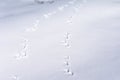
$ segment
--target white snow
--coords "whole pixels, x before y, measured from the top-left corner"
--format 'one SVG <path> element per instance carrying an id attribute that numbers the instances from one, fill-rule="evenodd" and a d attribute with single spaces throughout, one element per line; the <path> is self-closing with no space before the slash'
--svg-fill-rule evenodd
<path id="1" fill-rule="evenodd" d="M 58 80 L 120 80 L 120 68 L 119 70 L 120 64 L 120 34 L 120 5 L 119 0 L 115 1 L 111 0 L 110 1 L 106 0 L 102 1 L 94 0 L 84 0 L 86 1 L 78 0 L 57 0 L 52 4 L 37 4 L 29 0 L 26 1 L 22 0 L 0 0 L 0 80 Z"/>

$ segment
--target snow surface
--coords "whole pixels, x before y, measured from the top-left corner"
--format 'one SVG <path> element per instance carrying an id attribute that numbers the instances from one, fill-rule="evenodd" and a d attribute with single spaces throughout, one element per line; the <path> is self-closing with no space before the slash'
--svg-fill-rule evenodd
<path id="1" fill-rule="evenodd" d="M 47 3 L 42 4 L 36 3 L 31 0 L 0 0 L 0 80 L 120 80 L 120 34 L 120 0 L 54 0 L 55 2 L 51 4 Z"/>

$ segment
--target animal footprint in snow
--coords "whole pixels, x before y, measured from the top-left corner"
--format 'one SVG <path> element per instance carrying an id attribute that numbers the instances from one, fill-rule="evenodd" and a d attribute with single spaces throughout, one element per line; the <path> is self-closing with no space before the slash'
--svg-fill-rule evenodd
<path id="1" fill-rule="evenodd" d="M 69 70 L 71 69 L 64 69 L 65 74 L 72 76 L 75 74 L 71 71 Z"/>
<path id="2" fill-rule="evenodd" d="M 70 71 L 69 73 L 68 71 L 68 75 L 73 76 L 74 74 L 74 73 Z"/>
<path id="3" fill-rule="evenodd" d="M 68 40 L 70 36 L 70 33 L 67 32 L 64 37 L 65 37 L 66 40 Z"/>
<path id="4" fill-rule="evenodd" d="M 55 12 L 46 14 L 43 15 L 45 19 L 51 18 L 49 17 L 55 13 L 57 12 Z"/>
<path id="5" fill-rule="evenodd" d="M 54 12 L 48 13 L 43 15 L 45 19 L 47 19 L 51 16 L 57 13 L 55 12 L 57 11 L 52 11 Z"/>
<path id="6" fill-rule="evenodd" d="M 62 45 L 66 47 L 66 48 L 70 48 L 71 47 L 69 43 L 64 41 L 62 41 Z"/>
<path id="7" fill-rule="evenodd" d="M 26 51 L 28 48 L 28 40 L 26 38 L 23 43 L 22 42 L 23 46 L 22 51 Z"/>
<path id="8" fill-rule="evenodd" d="M 23 59 L 23 58 L 27 57 L 27 56 L 26 52 L 22 52 L 20 53 L 19 53 L 16 55 L 15 56 L 16 59 L 19 60 Z"/>
<path id="9" fill-rule="evenodd" d="M 20 54 L 22 57 L 26 57 L 27 55 L 27 50 L 24 50 L 20 52 Z"/>
<path id="10" fill-rule="evenodd" d="M 69 72 L 69 69 L 64 69 L 64 72 L 67 73 Z"/>
<path id="11" fill-rule="evenodd" d="M 67 61 L 66 61 L 63 63 L 67 66 L 69 66 L 71 64 Z"/>
<path id="12" fill-rule="evenodd" d="M 64 45 L 66 48 L 70 48 L 71 47 L 69 43 L 64 43 Z"/>
<path id="13" fill-rule="evenodd" d="M 28 40 L 26 39 L 24 39 L 22 43 L 22 48 L 21 49 L 15 57 L 18 61 L 19 60 L 23 58 L 27 57 L 28 47 Z"/>
<path id="14" fill-rule="evenodd" d="M 28 28 L 27 27 L 26 32 L 34 32 L 38 29 L 39 21 L 38 19 L 34 24 L 33 27 Z"/>
<path id="15" fill-rule="evenodd" d="M 22 58 L 21 54 L 17 54 L 16 56 L 15 54 L 15 59 L 20 60 Z"/>
<path id="16" fill-rule="evenodd" d="M 65 38 L 65 41 L 62 41 L 62 46 L 63 44 L 66 48 L 70 48 L 71 46 Z"/>

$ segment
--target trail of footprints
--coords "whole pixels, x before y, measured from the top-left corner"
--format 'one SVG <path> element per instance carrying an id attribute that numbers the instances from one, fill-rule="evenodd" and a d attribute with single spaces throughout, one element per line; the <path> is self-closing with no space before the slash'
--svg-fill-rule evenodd
<path id="1" fill-rule="evenodd" d="M 74 74 L 71 68 L 70 57 L 71 56 L 65 56 L 64 61 L 64 68 L 65 66 L 64 72 L 66 75 L 73 76 Z"/>
<path id="2" fill-rule="evenodd" d="M 25 59 L 23 58 L 27 57 L 28 53 L 27 55 L 28 51 L 28 45 L 29 47 L 28 43 L 30 41 L 27 39 L 23 39 L 23 44 L 22 42 L 23 45 L 21 51 L 16 55 L 16 59 L 18 60 Z M 71 68 L 71 65 L 72 67 L 70 60 L 71 62 L 71 60 L 70 56 L 65 56 L 64 59 L 64 71 L 65 75 L 73 76 L 74 74 L 74 73 Z M 63 44 L 65 47 L 66 48 L 70 48 L 71 46 L 69 42 L 70 42 L 70 38 L 71 34 L 68 32 L 66 32 L 64 36 L 64 39 Z M 37 30 L 40 23 L 40 21 L 38 20 L 36 20 L 33 26 L 33 27 L 28 28 L 24 31 L 27 32 L 35 32 Z M 69 5 L 73 5 L 77 0 L 71 0 L 68 2 L 69 3 L 59 7 L 58 8 L 59 11 L 63 11 L 64 9 L 65 8 L 69 6 Z M 49 1 L 44 1 L 34 0 L 35 3 L 42 4 L 47 3 L 51 4 L 55 2 L 53 0 Z M 47 19 L 51 16 L 57 13 L 57 11 L 52 11 L 54 12 L 48 13 L 43 15 L 44 18 Z M 68 17 L 68 20 L 66 21 L 68 24 L 72 24 L 72 16 Z M 17 75 L 13 75 L 10 77 L 14 80 L 19 80 L 19 77 Z M 76 6 L 78 7 L 74 7 L 75 12 L 78 12 L 80 8 L 80 6 Z M 84 3 L 88 1 L 84 0 L 83 0 Z"/>
<path id="3" fill-rule="evenodd" d="M 55 14 L 59 11 L 63 11 L 63 10 L 71 5 L 76 4 L 74 3 L 78 0 L 71 0 L 66 4 L 58 7 L 58 11 L 54 11 L 50 13 L 43 14 L 43 17 L 46 19 L 51 18 L 49 17 Z M 74 7 L 75 12 L 79 11 L 79 8 L 81 7 L 76 6 L 78 7 L 74 6 L 73 9 Z M 70 19 L 71 18 L 71 16 L 67 22 L 68 23 L 72 23 Z M 38 3 L 39 3 L 39 0 L 34 1 Z M 44 1 L 40 1 L 40 3 L 44 3 Z M 84 3 L 85 1 L 88 2 L 86 0 L 83 0 Z M 55 1 L 51 1 L 49 2 L 54 2 Z M 48 2 L 50 1 L 46 1 Z"/>
<path id="4" fill-rule="evenodd" d="M 66 48 L 70 48 L 71 46 L 69 42 L 70 37 L 70 33 L 67 32 L 64 36 L 64 39 L 63 44 Z"/>
<path id="5" fill-rule="evenodd" d="M 74 74 L 71 68 L 71 65 L 72 67 L 70 60 L 71 62 L 71 60 L 70 56 L 65 56 L 64 59 L 64 71 L 65 75 L 73 76 Z M 67 32 L 64 36 L 65 40 L 64 39 L 64 44 L 65 48 L 70 48 L 71 46 L 69 42 L 70 38 L 70 36 L 71 34 Z"/>
<path id="6" fill-rule="evenodd" d="M 16 59 L 19 60 L 24 59 L 22 58 L 28 57 L 28 54 L 27 54 L 29 50 L 29 40 L 25 38 L 23 38 L 23 40 L 21 44 L 22 44 L 22 48 L 18 53 L 16 56 Z M 28 28 L 24 31 L 27 32 L 35 32 L 38 28 L 40 22 L 41 21 L 37 20 L 36 21 L 33 25 L 33 27 Z"/>
<path id="7" fill-rule="evenodd" d="M 38 20 L 37 19 L 33 25 L 33 27 L 28 28 L 24 31 L 27 32 L 35 32 L 38 28 L 40 21 Z"/>
<path id="8" fill-rule="evenodd" d="M 22 43 L 22 48 L 21 49 L 16 56 L 15 56 L 17 60 L 20 60 L 26 57 L 27 57 L 28 48 L 29 44 L 28 46 L 28 40 L 26 39 L 24 39 Z"/>
<path id="9" fill-rule="evenodd" d="M 71 60 L 70 56 L 66 55 L 68 56 L 65 56 L 64 61 L 64 71 L 65 75 L 73 76 L 74 74 L 74 73 L 71 68 L 71 65 L 72 67 L 70 60 L 71 62 Z M 64 36 L 64 43 L 63 41 L 65 48 L 71 48 L 70 39 L 71 33 L 67 32 L 66 32 Z M 73 23 L 72 22 L 72 15 L 71 18 L 70 16 L 66 22 L 69 24 Z"/>

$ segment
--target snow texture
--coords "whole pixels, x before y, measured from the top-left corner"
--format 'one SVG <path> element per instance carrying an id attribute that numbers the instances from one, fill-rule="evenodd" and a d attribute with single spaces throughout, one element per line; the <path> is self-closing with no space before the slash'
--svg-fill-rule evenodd
<path id="1" fill-rule="evenodd" d="M 120 22 L 120 0 L 0 0 L 0 80 L 120 80 Z"/>

